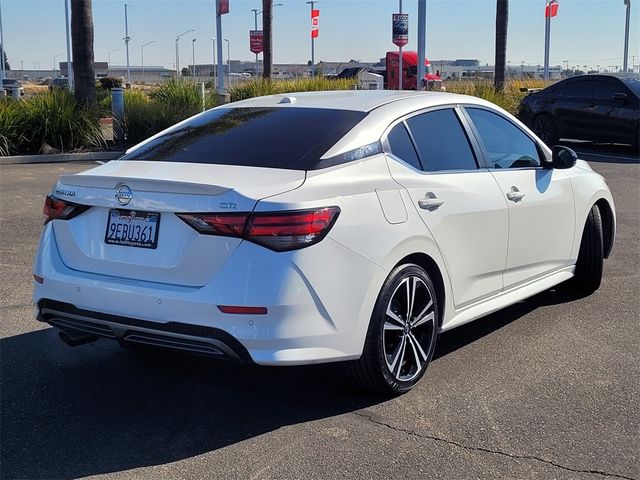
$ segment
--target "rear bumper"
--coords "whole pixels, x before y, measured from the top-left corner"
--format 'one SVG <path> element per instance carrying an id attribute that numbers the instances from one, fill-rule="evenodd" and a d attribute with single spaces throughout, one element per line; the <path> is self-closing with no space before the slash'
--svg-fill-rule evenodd
<path id="1" fill-rule="evenodd" d="M 65 329 L 129 343 L 139 344 L 210 355 L 220 359 L 243 363 L 253 363 L 246 349 L 233 337 L 220 329 L 198 326 L 176 322 L 171 322 L 162 324 L 104 313 L 80 309 L 73 305 L 48 299 L 41 299 L 37 306 L 37 319 L 60 329 Z"/>
<path id="2" fill-rule="evenodd" d="M 38 319 L 54 326 L 96 335 L 107 338 L 214 355 L 222 359 L 268 365 L 290 365 L 320 363 L 354 359 L 360 357 L 373 305 L 386 274 L 380 267 L 347 249 L 328 237 L 318 244 L 300 251 L 275 253 L 249 242 L 243 242 L 220 269 L 209 283 L 199 288 L 133 280 L 70 269 L 61 259 L 53 230 L 48 224 L 43 231 L 34 266 L 34 273 L 45 280 L 41 283 L 34 282 L 33 304 L 38 308 Z M 259 306 L 268 308 L 266 315 L 224 314 L 217 305 Z"/>

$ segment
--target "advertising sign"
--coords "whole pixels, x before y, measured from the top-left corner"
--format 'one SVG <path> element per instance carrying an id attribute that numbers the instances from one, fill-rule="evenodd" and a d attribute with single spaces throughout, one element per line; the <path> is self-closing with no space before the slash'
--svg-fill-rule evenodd
<path id="1" fill-rule="evenodd" d="M 250 30 L 250 51 L 256 55 L 263 52 L 263 30 Z"/>
<path id="2" fill-rule="evenodd" d="M 319 35 L 319 14 L 320 14 L 319 10 L 312 10 L 311 13 L 311 34 L 312 38 L 317 38 Z"/>
<path id="3" fill-rule="evenodd" d="M 229 13 L 229 0 L 217 0 L 218 2 L 218 8 L 217 15 L 221 15 Z"/>
<path id="4" fill-rule="evenodd" d="M 408 14 L 392 14 L 392 41 L 396 46 L 401 47 L 407 44 L 409 40 L 409 18 Z"/>

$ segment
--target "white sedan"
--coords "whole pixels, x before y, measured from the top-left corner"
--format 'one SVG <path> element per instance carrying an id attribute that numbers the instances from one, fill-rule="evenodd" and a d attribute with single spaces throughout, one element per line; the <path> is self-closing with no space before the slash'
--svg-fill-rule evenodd
<path id="1" fill-rule="evenodd" d="M 106 337 L 128 345 L 141 344 L 213 355 L 218 358 L 267 365 L 291 365 L 344 361 L 353 380 L 362 387 L 391 394 L 406 392 L 424 375 L 440 334 L 564 282 L 587 294 L 600 286 L 604 258 L 611 252 L 615 233 L 615 205 L 604 179 L 565 147 L 549 148 L 509 113 L 479 98 L 443 93 L 380 91 L 298 93 L 256 98 L 215 108 L 175 125 L 127 151 L 123 157 L 82 173 L 62 176 L 45 201 L 45 224 L 34 266 L 34 300 L 38 319 L 61 329 L 60 336 L 72 346 Z"/>

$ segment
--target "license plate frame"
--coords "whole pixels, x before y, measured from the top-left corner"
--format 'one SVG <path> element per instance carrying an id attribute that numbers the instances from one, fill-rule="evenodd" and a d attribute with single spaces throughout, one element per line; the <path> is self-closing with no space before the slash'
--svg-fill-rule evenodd
<path id="1" fill-rule="evenodd" d="M 113 208 L 108 211 L 106 226 L 105 237 L 105 244 L 129 247 L 151 249 L 157 249 L 157 244 L 160 220 L 160 213 L 126 209 L 115 209 Z M 112 229 L 110 226 L 117 225 Z M 120 224 L 122 228 L 117 228 Z"/>

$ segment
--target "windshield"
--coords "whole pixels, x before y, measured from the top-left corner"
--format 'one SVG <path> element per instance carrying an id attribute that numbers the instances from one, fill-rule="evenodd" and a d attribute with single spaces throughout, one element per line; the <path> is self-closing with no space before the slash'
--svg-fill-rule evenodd
<path id="1" fill-rule="evenodd" d="M 129 151 L 119 160 L 140 160 L 233 165 L 302 170 L 322 168 L 320 159 L 325 152 L 366 116 L 365 112 L 329 109 L 288 107 L 259 107 L 255 108 L 220 108 L 207 111 L 169 129 L 158 137 Z"/>

